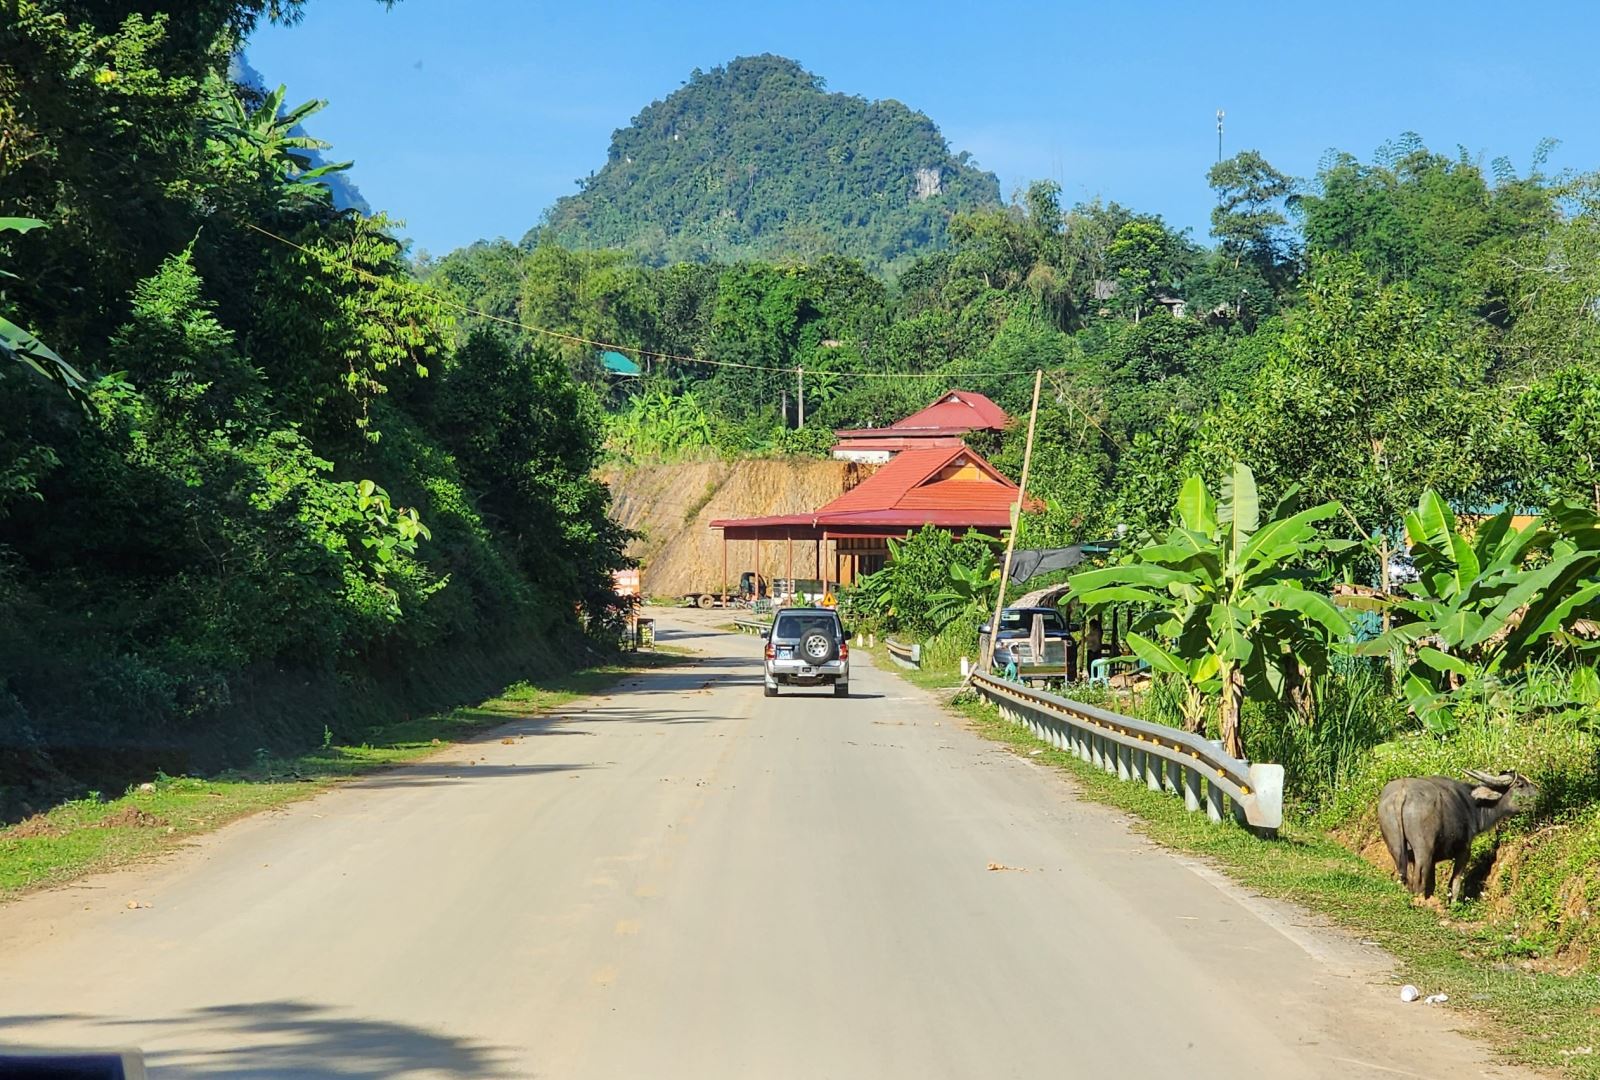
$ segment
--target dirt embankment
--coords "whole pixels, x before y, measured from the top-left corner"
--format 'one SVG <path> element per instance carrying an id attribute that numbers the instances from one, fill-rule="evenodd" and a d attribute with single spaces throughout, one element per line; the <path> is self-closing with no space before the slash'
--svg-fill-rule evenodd
<path id="1" fill-rule="evenodd" d="M 604 468 L 599 474 L 613 492 L 613 517 L 623 526 L 640 534 L 628 551 L 642 562 L 642 590 L 649 596 L 676 596 L 700 589 L 713 590 L 721 587 L 722 563 L 721 534 L 708 526 L 713 519 L 804 513 L 816 509 L 864 479 L 872 467 L 847 462 L 798 458 L 788 459 L 692 462 Z M 753 568 L 754 546 L 746 542 L 730 545 L 728 569 L 733 583 L 741 570 Z M 781 576 L 786 550 L 782 542 L 763 543 L 763 571 L 769 576 Z M 815 577 L 812 544 L 795 544 L 795 576 Z"/>

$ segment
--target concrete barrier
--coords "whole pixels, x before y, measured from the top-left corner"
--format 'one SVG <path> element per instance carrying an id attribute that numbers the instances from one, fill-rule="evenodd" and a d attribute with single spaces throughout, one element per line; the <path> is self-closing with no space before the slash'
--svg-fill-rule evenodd
<path id="1" fill-rule="evenodd" d="M 1205 812 L 1214 823 L 1228 818 L 1260 835 L 1275 836 L 1282 823 L 1283 766 L 1237 760 L 1223 752 L 1221 744 L 1184 731 L 1143 721 L 974 672 L 970 684 L 1008 720 L 1029 728 L 1037 738 L 1123 780 L 1182 795 L 1189 812 Z"/>

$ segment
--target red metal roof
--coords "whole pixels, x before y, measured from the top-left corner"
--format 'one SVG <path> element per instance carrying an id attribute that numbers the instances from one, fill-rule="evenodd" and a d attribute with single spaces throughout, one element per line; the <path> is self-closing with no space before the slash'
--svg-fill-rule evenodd
<path id="1" fill-rule="evenodd" d="M 1018 487 L 979 455 L 964 446 L 913 449 L 902 452 L 854 488 L 810 514 L 712 521 L 711 527 L 747 533 L 800 530 L 819 532 L 834 528 L 847 529 L 878 527 L 908 532 L 927 524 L 953 529 L 974 528 L 997 530 L 1009 527 L 1011 510 L 1016 500 Z M 939 474 L 950 468 L 964 469 L 970 466 L 979 476 L 939 478 Z M 1036 500 L 1030 500 L 1030 510 L 1043 506 Z"/>
<path id="2" fill-rule="evenodd" d="M 930 406 L 885 428 L 845 429 L 834 433 L 840 438 L 880 438 L 902 436 L 960 435 L 975 430 L 1001 431 L 1010 423 L 1007 414 L 989 398 L 979 393 L 962 390 L 949 390 Z"/>

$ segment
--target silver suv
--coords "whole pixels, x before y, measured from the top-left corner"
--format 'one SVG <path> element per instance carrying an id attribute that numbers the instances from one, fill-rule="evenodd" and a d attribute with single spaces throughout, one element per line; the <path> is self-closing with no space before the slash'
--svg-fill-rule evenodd
<path id="1" fill-rule="evenodd" d="M 835 697 L 847 697 L 849 681 L 849 644 L 838 613 L 830 608 L 784 608 L 777 611 L 765 640 L 765 697 L 777 696 L 780 685 L 818 686 L 831 684 Z"/>

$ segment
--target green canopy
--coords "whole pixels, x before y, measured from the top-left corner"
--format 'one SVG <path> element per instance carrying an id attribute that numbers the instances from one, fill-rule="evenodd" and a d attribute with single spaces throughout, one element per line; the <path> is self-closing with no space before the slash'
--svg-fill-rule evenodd
<path id="1" fill-rule="evenodd" d="M 641 369 L 638 364 L 623 354 L 613 350 L 608 350 L 601 353 L 600 359 L 602 364 L 609 373 L 622 376 L 637 376 L 641 374 Z"/>

